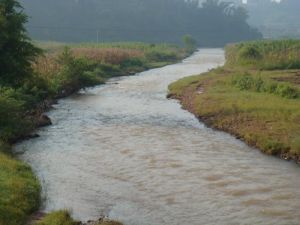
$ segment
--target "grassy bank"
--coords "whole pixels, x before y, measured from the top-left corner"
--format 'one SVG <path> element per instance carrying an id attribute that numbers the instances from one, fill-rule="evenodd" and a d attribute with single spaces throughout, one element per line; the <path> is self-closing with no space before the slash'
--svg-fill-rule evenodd
<path id="1" fill-rule="evenodd" d="M 204 122 L 211 127 L 228 132 L 242 139 L 250 145 L 258 148 L 267 154 L 278 156 L 287 159 L 292 159 L 300 163 L 300 41 L 290 40 L 283 40 L 279 41 L 263 41 L 243 43 L 229 46 L 226 49 L 226 63 L 224 67 L 218 68 L 202 75 L 185 78 L 170 85 L 170 95 L 181 100 L 184 107 L 193 113 Z"/>
<path id="2" fill-rule="evenodd" d="M 108 78 L 133 74 L 144 70 L 169 64 L 184 58 L 188 54 L 185 50 L 172 45 L 160 44 L 155 45 L 140 43 L 85 44 L 69 45 L 57 43 L 37 43 L 43 50 L 43 54 L 38 55 L 32 63 L 32 74 L 15 85 L 0 82 L 0 195 L 0 225 L 21 225 L 25 223 L 31 213 L 39 207 L 40 199 L 40 186 L 30 167 L 12 157 L 10 146 L 17 141 L 29 137 L 31 132 L 38 126 L 48 124 L 44 120 L 42 114 L 50 108 L 52 102 L 56 99 L 70 95 L 82 88 L 105 83 Z M 39 225 L 62 225 L 77 224 L 66 213 L 58 212 L 47 216 Z M 103 222 L 98 225 L 114 225 L 119 223 Z"/>
<path id="3" fill-rule="evenodd" d="M 78 221 L 76 221 L 71 217 L 69 212 L 64 210 L 60 210 L 62 211 L 57 211 L 47 215 L 42 219 L 39 221 L 34 223 L 33 225 L 122 225 L 122 224 L 116 221 L 101 219 L 99 221 L 91 222 L 84 224 Z"/>
<path id="4" fill-rule="evenodd" d="M 4 153 L 0 153 L 0 225 L 16 225 L 25 224 L 29 214 L 33 213 L 34 211 L 38 209 L 40 201 L 40 189 L 39 182 L 33 174 L 30 167 L 27 165 L 14 159 L 10 156 Z"/>

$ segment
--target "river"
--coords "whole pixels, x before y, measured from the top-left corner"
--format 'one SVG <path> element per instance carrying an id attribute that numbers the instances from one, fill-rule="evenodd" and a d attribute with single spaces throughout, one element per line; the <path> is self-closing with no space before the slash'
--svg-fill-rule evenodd
<path id="1" fill-rule="evenodd" d="M 37 130 L 41 138 L 32 139 L 18 144 L 15 149 L 21 159 L 27 162 L 32 166 L 42 183 L 44 200 L 44 210 L 70 209 L 75 218 L 83 220 L 96 219 L 103 215 L 122 221 L 127 225 L 251 225 L 300 225 L 300 169 L 297 165 L 264 155 L 228 134 L 207 128 L 188 112 L 183 110 L 177 101 L 166 99 L 168 85 L 182 77 L 201 73 L 224 63 L 224 51 L 219 49 L 202 49 L 181 63 L 147 71 L 139 74 L 110 80 L 107 84 L 84 90 L 77 94 L 62 100 L 48 113 L 54 125 Z"/>

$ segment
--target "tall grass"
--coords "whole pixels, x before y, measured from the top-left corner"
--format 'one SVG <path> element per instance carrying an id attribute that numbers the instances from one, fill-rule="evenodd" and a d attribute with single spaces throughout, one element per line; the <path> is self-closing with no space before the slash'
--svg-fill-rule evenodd
<path id="1" fill-rule="evenodd" d="M 0 148 L 0 213 L 0 225 L 16 225 L 25 224 L 27 219 L 28 215 L 38 209 L 40 200 L 40 188 L 38 180 L 34 176 L 29 166 L 28 166 L 23 163 L 11 158 L 11 157 L 1 153 L 1 145 Z"/>
<path id="2" fill-rule="evenodd" d="M 257 41 L 241 43 L 227 46 L 226 49 L 226 65 L 233 66 L 245 66 L 257 69 L 275 70 L 278 69 L 300 69 L 300 40 L 265 40 L 263 41 Z"/>
<path id="3" fill-rule="evenodd" d="M 121 64 L 126 60 L 134 58 L 143 58 L 146 56 L 145 55 L 142 51 L 134 49 L 127 49 L 107 48 L 95 48 L 82 47 L 78 48 L 73 48 L 72 50 L 73 56 L 77 57 L 78 58 L 86 57 L 87 59 L 92 60 L 95 62 L 110 64 L 115 64 L 113 65 Z"/>

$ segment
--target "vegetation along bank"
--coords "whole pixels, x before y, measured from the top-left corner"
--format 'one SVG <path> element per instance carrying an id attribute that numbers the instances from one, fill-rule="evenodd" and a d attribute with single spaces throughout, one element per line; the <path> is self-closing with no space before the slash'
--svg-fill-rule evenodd
<path id="1" fill-rule="evenodd" d="M 10 146 L 18 140 L 30 137 L 35 128 L 52 123 L 43 113 L 50 108 L 52 104 L 56 99 L 67 96 L 82 88 L 104 83 L 107 79 L 112 77 L 133 74 L 147 69 L 161 66 L 178 61 L 183 58 L 192 51 L 193 41 L 189 36 L 185 39 L 188 50 L 171 45 L 161 44 L 127 43 L 99 44 L 85 44 L 67 45 L 56 43 L 33 43 L 28 37 L 24 25 L 28 19 L 22 11 L 20 4 L 14 0 L 0 0 L 0 107 L 0 225 L 20 225 L 25 224 L 29 216 L 39 208 L 40 202 L 40 184 L 28 165 L 15 159 Z M 62 211 L 50 215 L 37 224 L 50 225 L 62 224 L 80 224 L 71 220 L 67 212 Z M 110 224 L 110 222 L 103 221 L 99 224 Z"/>
<path id="2" fill-rule="evenodd" d="M 250 145 L 258 148 L 266 154 L 278 156 L 282 158 L 295 161 L 300 162 L 300 40 L 276 40 L 274 41 L 260 41 L 241 43 L 227 46 L 225 50 L 226 52 L 226 64 L 222 67 L 212 70 L 209 72 L 201 75 L 184 78 L 174 83 L 169 86 L 170 96 L 180 100 L 184 108 L 196 115 L 199 119 L 209 126 L 230 133 L 243 140 Z"/>

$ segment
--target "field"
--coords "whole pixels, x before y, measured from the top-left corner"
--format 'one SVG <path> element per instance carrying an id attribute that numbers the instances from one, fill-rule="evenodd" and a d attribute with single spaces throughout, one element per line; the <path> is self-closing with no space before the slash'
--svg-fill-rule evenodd
<path id="1" fill-rule="evenodd" d="M 263 41 L 243 43 L 226 47 L 226 65 L 222 67 L 202 75 L 185 78 L 170 85 L 170 95 L 181 100 L 184 107 L 192 112 L 200 119 L 208 125 L 214 128 L 228 132 L 242 139 L 250 145 L 258 148 L 267 154 L 278 156 L 287 159 L 291 159 L 300 162 L 300 65 L 300 41 L 283 40 L 281 41 Z"/>

